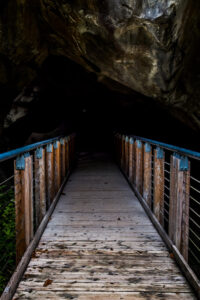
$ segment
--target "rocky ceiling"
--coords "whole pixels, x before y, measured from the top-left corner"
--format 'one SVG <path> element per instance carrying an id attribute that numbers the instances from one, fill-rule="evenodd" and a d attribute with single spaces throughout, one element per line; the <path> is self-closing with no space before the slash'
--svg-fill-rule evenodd
<path id="1" fill-rule="evenodd" d="M 41 71 L 48 58 L 53 56 L 67 58 L 81 65 L 89 72 L 96 73 L 97 81 L 106 85 L 111 89 L 130 96 L 133 102 L 144 96 L 145 101 L 151 103 L 155 102 L 195 131 L 199 132 L 200 128 L 200 71 L 200 4 L 197 0 L 99 0 L 36 0 L 32 1 L 20 0 L 1 0 L 0 5 L 0 91 L 1 95 L 0 106 L 0 126 L 1 132 L 26 114 L 31 103 L 37 100 L 38 87 L 35 81 L 41 75 Z M 24 87 L 31 87 L 28 97 L 24 94 Z"/>

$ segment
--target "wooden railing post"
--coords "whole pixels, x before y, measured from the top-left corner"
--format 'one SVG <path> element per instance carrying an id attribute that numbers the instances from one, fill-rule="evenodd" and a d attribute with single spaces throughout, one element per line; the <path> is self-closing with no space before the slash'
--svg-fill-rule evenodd
<path id="1" fill-rule="evenodd" d="M 15 218 L 16 234 L 16 262 L 18 263 L 23 255 L 26 249 L 25 234 L 25 216 L 24 212 L 25 210 L 25 206 L 24 201 L 25 203 L 24 194 L 24 177 L 25 161 L 24 156 L 21 156 L 17 158 L 17 159 L 14 163 L 14 175 L 15 195 L 15 212 L 16 220 Z"/>
<path id="2" fill-rule="evenodd" d="M 53 200 L 55 194 L 54 183 L 54 149 L 52 144 L 48 144 L 46 148 L 46 170 L 47 194 L 47 202 L 48 208 L 49 208 Z"/>
<path id="3" fill-rule="evenodd" d="M 160 148 L 156 148 L 154 151 L 154 201 L 153 206 L 154 210 L 154 214 L 162 226 L 164 226 L 164 151 Z"/>
<path id="4" fill-rule="evenodd" d="M 66 163 L 65 161 L 66 157 L 66 153 L 65 155 L 66 148 L 65 150 L 66 146 L 65 140 L 63 137 L 60 141 L 61 145 L 61 174 L 62 174 L 61 178 L 62 182 L 66 174 Z"/>
<path id="5" fill-rule="evenodd" d="M 69 140 L 67 136 L 65 139 L 65 158 L 66 168 L 66 172 L 69 172 Z"/>
<path id="6" fill-rule="evenodd" d="M 54 173 L 55 189 L 55 193 L 57 193 L 61 185 L 61 148 L 60 141 L 56 141 L 55 143 L 54 141 L 54 168 L 55 166 Z"/>
<path id="7" fill-rule="evenodd" d="M 183 256 L 187 262 L 188 260 L 188 250 L 189 228 L 189 203 L 190 181 L 190 163 L 186 157 L 180 157 L 176 155 L 171 156 L 170 175 L 171 173 L 170 180 L 170 198 L 169 221 L 169 235 L 171 239 Z"/>
<path id="8" fill-rule="evenodd" d="M 151 206 L 151 185 L 152 167 L 152 151 L 151 147 L 149 143 L 145 143 L 144 150 L 144 162 L 143 179 L 143 197 L 147 203 L 150 208 Z"/>
<path id="9" fill-rule="evenodd" d="M 142 142 L 140 140 L 136 140 L 135 143 L 135 184 L 136 188 L 141 195 L 142 195 L 143 183 L 142 174 L 143 176 L 143 157 L 142 153 L 143 151 L 142 146 Z"/>
<path id="10" fill-rule="evenodd" d="M 125 163 L 124 170 L 126 175 L 129 176 L 128 172 L 129 174 L 129 138 L 127 135 L 125 138 Z"/>
<path id="11" fill-rule="evenodd" d="M 38 228 L 38 227 L 46 213 L 47 208 L 46 199 L 46 182 L 45 178 L 46 174 L 45 174 L 46 169 L 45 154 L 45 149 L 41 148 L 38 148 L 35 152 L 35 203 L 36 223 L 36 228 Z"/>
<path id="12" fill-rule="evenodd" d="M 130 182 L 133 182 L 133 155 L 134 141 L 132 137 L 129 139 L 129 178 Z"/>
<path id="13" fill-rule="evenodd" d="M 14 177 L 15 175 L 15 194 L 16 216 L 16 260 L 18 263 L 21 258 L 33 237 L 33 171 L 32 156 L 26 154 L 18 157 L 14 164 L 15 168 Z"/>

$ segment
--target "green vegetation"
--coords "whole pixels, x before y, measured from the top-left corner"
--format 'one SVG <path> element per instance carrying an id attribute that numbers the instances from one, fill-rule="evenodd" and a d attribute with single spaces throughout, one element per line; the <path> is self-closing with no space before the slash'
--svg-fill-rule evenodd
<path id="1" fill-rule="evenodd" d="M 9 279 L 15 268 L 15 209 L 14 196 L 13 187 L 2 185 L 4 186 L 0 186 L 0 294 L 1 294 L 6 284 Z"/>

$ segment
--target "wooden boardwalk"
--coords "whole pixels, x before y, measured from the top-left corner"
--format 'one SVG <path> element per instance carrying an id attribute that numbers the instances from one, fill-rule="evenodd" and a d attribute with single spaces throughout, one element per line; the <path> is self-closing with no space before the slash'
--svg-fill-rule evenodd
<path id="1" fill-rule="evenodd" d="M 169 300 L 178 299 L 196 299 L 187 283 L 166 248 L 125 179 L 117 167 L 105 155 L 97 155 L 92 158 L 80 160 L 77 168 L 70 178 L 66 186 L 37 248 L 33 255 L 28 267 L 13 299 L 65 299 L 98 300 L 102 299 L 117 300 L 125 299 L 130 300 L 147 300 L 164 299 Z"/>

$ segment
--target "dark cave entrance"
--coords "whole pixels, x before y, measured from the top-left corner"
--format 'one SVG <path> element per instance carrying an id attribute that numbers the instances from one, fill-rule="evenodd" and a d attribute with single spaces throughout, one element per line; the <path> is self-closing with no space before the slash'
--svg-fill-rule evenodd
<path id="1" fill-rule="evenodd" d="M 157 103 L 152 99 L 131 91 L 130 92 L 109 79 L 105 78 L 103 80 L 106 84 L 102 82 L 92 73 L 86 71 L 79 65 L 64 57 L 50 56 L 44 63 L 39 73 L 38 77 L 26 91 L 27 94 L 32 93 L 33 86 L 37 86 L 39 91 L 35 96 L 34 101 L 25 104 L 28 112 L 25 116 L 13 124 L 9 129 L 5 131 L 5 135 L 12 148 L 20 146 L 26 143 L 31 143 L 54 136 L 75 132 L 77 133 L 78 146 L 80 151 L 109 151 L 111 146 L 113 130 L 129 134 L 133 134 L 192 149 L 199 150 L 196 142 L 197 134 L 192 130 L 181 122 L 174 118 L 167 109 Z"/>

